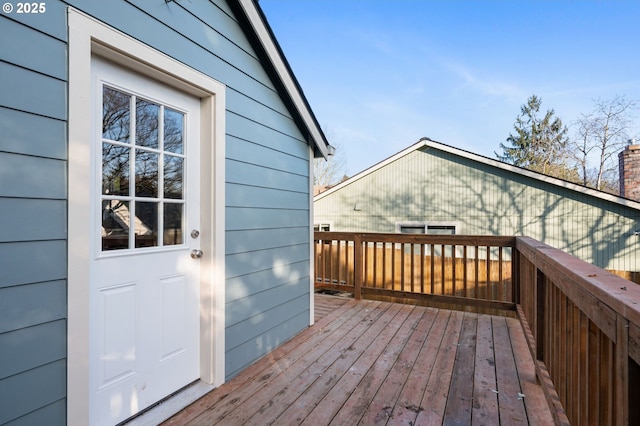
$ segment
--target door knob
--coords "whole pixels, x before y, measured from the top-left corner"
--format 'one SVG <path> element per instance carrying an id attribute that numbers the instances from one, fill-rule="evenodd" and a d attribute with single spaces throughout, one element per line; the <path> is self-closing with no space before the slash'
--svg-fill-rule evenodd
<path id="1" fill-rule="evenodd" d="M 202 257 L 203 255 L 203 251 L 198 249 L 193 249 L 190 254 L 192 259 L 198 259 Z"/>

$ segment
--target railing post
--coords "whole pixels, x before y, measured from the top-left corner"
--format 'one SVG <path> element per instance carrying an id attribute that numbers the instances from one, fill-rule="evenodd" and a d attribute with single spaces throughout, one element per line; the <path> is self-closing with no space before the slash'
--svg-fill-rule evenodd
<path id="1" fill-rule="evenodd" d="M 355 234 L 354 237 L 354 285 L 355 285 L 354 298 L 357 300 L 361 299 L 362 297 L 361 291 L 363 278 L 363 263 L 364 259 L 363 252 L 363 239 L 361 234 Z"/>

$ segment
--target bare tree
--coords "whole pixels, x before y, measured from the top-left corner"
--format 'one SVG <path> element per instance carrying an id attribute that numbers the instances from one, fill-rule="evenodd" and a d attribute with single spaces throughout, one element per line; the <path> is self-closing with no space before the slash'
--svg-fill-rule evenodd
<path id="1" fill-rule="evenodd" d="M 342 145 L 338 142 L 334 142 L 335 138 L 331 137 L 330 132 L 325 130 L 325 135 L 332 141 L 331 143 L 335 149 L 335 154 L 331 156 L 326 160 L 322 158 L 314 159 L 314 185 L 319 186 L 329 186 L 334 185 L 342 181 L 346 175 L 346 157 Z"/>
<path id="2" fill-rule="evenodd" d="M 630 138 L 631 127 L 635 118 L 634 114 L 638 109 L 637 101 L 628 99 L 624 96 L 617 96 L 607 100 L 598 99 L 594 101 L 594 110 L 589 114 L 584 114 L 575 122 L 576 130 L 576 136 L 572 142 L 574 148 L 575 160 L 582 175 L 581 179 L 584 184 L 600 190 L 604 190 L 615 186 L 610 182 L 616 180 L 616 174 L 618 166 L 616 159 L 617 154 Z M 591 168 L 590 164 L 595 164 Z"/>

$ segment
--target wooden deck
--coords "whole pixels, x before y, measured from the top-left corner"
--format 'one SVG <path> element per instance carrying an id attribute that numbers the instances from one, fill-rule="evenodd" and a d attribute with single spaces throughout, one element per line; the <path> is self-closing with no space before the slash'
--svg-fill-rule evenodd
<path id="1" fill-rule="evenodd" d="M 540 386 L 536 382 L 533 362 L 518 320 L 510 318 L 339 297 L 316 294 L 316 324 L 244 370 L 237 376 L 168 420 L 164 425 L 299 425 L 372 425 L 377 424 L 404 425 L 473 425 L 553 424 L 552 416 Z"/>

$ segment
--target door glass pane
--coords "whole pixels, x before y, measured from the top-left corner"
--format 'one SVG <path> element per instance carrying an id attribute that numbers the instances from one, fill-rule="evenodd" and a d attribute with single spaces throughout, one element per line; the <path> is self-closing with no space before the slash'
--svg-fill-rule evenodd
<path id="1" fill-rule="evenodd" d="M 129 160 L 130 148 L 119 146 L 108 143 L 103 143 L 102 166 L 102 193 L 110 195 L 129 195 Z"/>
<path id="2" fill-rule="evenodd" d="M 166 245 L 174 245 L 183 244 L 183 203 L 166 203 L 164 206 L 164 221 L 163 244 Z"/>
<path id="3" fill-rule="evenodd" d="M 102 245 L 103 250 L 110 250 L 127 249 L 129 239 L 128 235 L 130 219 L 129 201 L 117 200 L 104 200 L 102 203 L 102 225 L 101 229 Z"/>
<path id="4" fill-rule="evenodd" d="M 186 225 L 185 185 L 186 161 L 184 154 L 186 114 L 136 96 L 103 85 L 102 177 L 102 195 L 118 200 L 101 199 L 102 219 L 102 247 L 104 251 L 185 244 L 184 229 Z"/>
<path id="5" fill-rule="evenodd" d="M 184 160 L 183 158 L 170 155 L 165 155 L 164 176 L 164 197 L 174 199 L 182 199 L 183 195 L 183 164 Z"/>
<path id="6" fill-rule="evenodd" d="M 158 197 L 158 168 L 159 154 L 153 152 L 142 150 L 135 150 L 135 174 L 135 197 Z"/>
<path id="7" fill-rule="evenodd" d="M 143 99 L 136 99 L 136 145 L 152 148 L 158 148 L 158 132 L 160 107 L 157 105 Z"/>
<path id="8" fill-rule="evenodd" d="M 183 133 L 184 114 L 165 107 L 164 116 L 164 151 L 180 154 L 183 154 Z"/>
<path id="9" fill-rule="evenodd" d="M 102 137 L 110 140 L 128 143 L 130 134 L 130 102 L 131 96 L 122 92 L 110 88 L 105 86 L 103 89 L 103 112 Z"/>
<path id="10" fill-rule="evenodd" d="M 135 230 L 135 248 L 158 246 L 158 203 L 150 202 L 135 202 L 135 218 L 134 222 Z"/>

